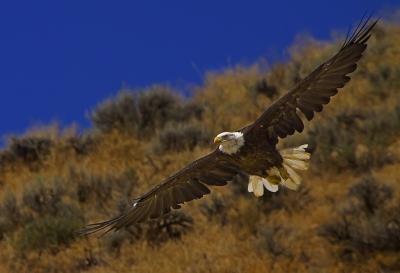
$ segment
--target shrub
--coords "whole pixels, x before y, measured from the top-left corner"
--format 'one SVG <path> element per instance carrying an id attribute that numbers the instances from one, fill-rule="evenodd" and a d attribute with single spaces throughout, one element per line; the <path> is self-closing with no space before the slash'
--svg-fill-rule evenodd
<path id="1" fill-rule="evenodd" d="M 197 125 L 185 124 L 183 125 L 171 125 L 164 128 L 160 133 L 154 147 L 155 151 L 163 153 L 164 152 L 175 151 L 177 152 L 185 150 L 193 150 L 197 146 L 203 146 L 211 143 L 211 139 L 212 137 L 211 133 L 204 129 L 203 129 Z"/>
<path id="2" fill-rule="evenodd" d="M 320 227 L 319 234 L 323 236 L 333 243 L 343 245 L 343 258 L 352 258 L 351 253 L 357 251 L 358 253 L 365 254 L 375 251 L 396 251 L 400 250 L 400 208 L 398 204 L 394 207 L 389 205 L 392 195 L 392 189 L 382 183 L 377 181 L 372 177 L 365 177 L 349 190 L 349 195 L 355 198 L 348 201 L 338 212 L 337 219 Z"/>
<path id="3" fill-rule="evenodd" d="M 29 137 L 18 138 L 14 137 L 10 138 L 9 143 L 7 149 L 0 152 L 0 168 L 11 167 L 17 162 L 21 162 L 25 164 L 32 170 L 37 170 L 41 163 L 46 160 L 49 155 L 54 144 L 52 140 L 46 137 L 28 136 Z"/>
<path id="4" fill-rule="evenodd" d="M 253 87 L 255 92 L 258 94 L 262 94 L 271 99 L 277 96 L 278 95 L 278 91 L 277 87 L 268 83 L 266 79 L 262 79 L 262 80 L 256 82 L 255 86 Z"/>
<path id="5" fill-rule="evenodd" d="M 161 86 L 153 86 L 153 87 L 140 94 L 138 106 L 141 117 L 141 129 L 144 135 L 154 134 L 158 130 L 162 129 L 166 125 L 172 123 L 179 124 L 194 119 L 201 119 L 203 111 L 203 108 L 197 103 L 184 101 L 182 97 L 176 94 L 179 94 L 168 88 Z"/>
<path id="6" fill-rule="evenodd" d="M 104 205 L 111 199 L 110 197 L 112 196 L 113 178 L 111 177 L 99 175 L 93 175 L 83 170 L 70 169 L 69 179 L 72 185 L 74 185 L 74 192 L 72 192 L 73 198 L 78 200 L 79 202 L 83 203 L 91 201 L 95 202 L 97 208 L 104 208 Z"/>
<path id="7" fill-rule="evenodd" d="M 11 221 L 13 224 L 18 223 L 20 216 L 20 212 L 18 207 L 17 200 L 14 193 L 7 191 L 4 196 L 0 207 L 1 215 L 5 217 Z"/>
<path id="8" fill-rule="evenodd" d="M 232 188 L 235 195 L 245 195 L 245 197 L 248 193 L 248 183 L 249 179 L 248 175 L 244 174 L 237 174 L 232 180 Z"/>
<path id="9" fill-rule="evenodd" d="M 14 230 L 21 220 L 21 215 L 17 202 L 15 195 L 11 192 L 6 192 L 3 198 L 2 202 L 0 206 L 0 239 L 4 238 L 4 234 Z"/>
<path id="10" fill-rule="evenodd" d="M 185 101 L 182 106 L 180 110 L 177 112 L 177 116 L 176 121 L 179 122 L 184 122 L 188 121 L 192 119 L 199 120 L 201 120 L 203 116 L 204 110 L 203 106 L 198 103 L 194 101 Z"/>
<path id="11" fill-rule="evenodd" d="M 88 249 L 90 250 L 85 249 L 85 256 L 78 260 L 76 268 L 77 272 L 86 271 L 84 270 L 89 270 L 93 267 L 97 266 L 102 263 L 102 261 L 94 255 L 91 249 Z"/>
<path id="12" fill-rule="evenodd" d="M 387 150 L 388 146 L 396 139 L 396 135 L 400 132 L 400 106 L 393 109 L 379 109 L 375 111 L 367 112 L 343 112 L 322 122 L 316 123 L 316 126 L 311 129 L 309 143 L 311 147 L 315 147 L 315 152 L 313 153 L 312 160 L 315 166 L 328 168 L 334 168 L 339 171 L 347 168 L 359 171 L 364 171 L 368 170 L 372 167 L 379 167 L 394 160 L 390 156 Z"/>
<path id="13" fill-rule="evenodd" d="M 148 222 L 148 227 L 146 233 L 146 239 L 153 243 L 158 244 L 166 241 L 172 239 L 178 239 L 189 230 L 191 229 L 193 223 L 193 219 L 189 216 L 182 212 L 178 211 L 174 211 L 165 215 L 159 219 Z"/>
<path id="14" fill-rule="evenodd" d="M 71 210 L 56 216 L 46 215 L 35 219 L 23 227 L 17 234 L 15 243 L 18 250 L 22 252 L 30 250 L 45 250 L 58 251 L 61 246 L 69 244 L 75 237 L 76 230 L 82 226 L 82 220 L 77 210 Z"/>
<path id="15" fill-rule="evenodd" d="M 115 255 L 119 255 L 122 245 L 127 242 L 131 243 L 140 237 L 141 236 L 136 233 L 131 232 L 132 228 L 131 227 L 124 229 L 120 230 L 117 232 L 112 232 L 105 237 L 104 240 L 104 246 L 107 250 L 108 251 L 115 254 Z"/>
<path id="16" fill-rule="evenodd" d="M 28 184 L 23 190 L 21 206 L 18 206 L 18 201 L 13 193 L 6 194 L 0 207 L 0 224 L 2 236 L 5 232 L 14 233 L 13 240 L 15 249 L 21 252 L 32 250 L 46 250 L 57 251 L 61 245 L 66 245 L 74 239 L 75 232 L 82 224 L 82 216 L 79 210 L 72 205 L 64 202 L 63 198 L 65 194 L 65 190 L 61 184 L 60 178 L 54 178 L 46 183 L 39 178 Z"/>
<path id="17" fill-rule="evenodd" d="M 44 137 L 38 137 L 33 136 L 29 137 L 19 138 L 11 138 L 11 144 L 9 145 L 9 149 L 16 157 L 21 159 L 26 162 L 36 161 L 42 159 L 48 155 L 53 144 L 52 140 Z"/>
<path id="18" fill-rule="evenodd" d="M 156 128 L 162 128 L 170 121 L 177 121 L 181 118 L 185 119 L 178 113 L 181 109 L 182 99 L 168 89 L 160 87 L 155 87 L 140 94 L 138 105 L 139 111 L 141 115 L 141 129 L 145 131 L 148 134 L 153 134 Z"/>
<path id="19" fill-rule="evenodd" d="M 112 185 L 108 179 L 106 178 L 108 177 L 92 175 L 87 182 L 89 187 L 89 191 L 93 194 L 96 204 L 100 206 L 101 207 L 110 199 L 112 192 Z"/>
<path id="20" fill-rule="evenodd" d="M 223 199 L 219 197 L 213 196 L 211 196 L 208 201 L 201 204 L 200 209 L 203 214 L 207 217 L 209 221 L 213 219 L 217 219 L 220 224 L 223 225 L 227 224 L 228 220 L 228 211 L 230 203 L 229 200 Z"/>
<path id="21" fill-rule="evenodd" d="M 44 214 L 48 213 L 53 215 L 57 213 L 59 209 L 61 202 L 61 198 L 64 193 L 62 186 L 59 181 L 55 180 L 53 184 L 48 186 L 43 184 L 43 182 L 39 179 L 28 185 L 28 186 L 24 191 L 22 200 L 23 204 L 38 214 Z"/>
<path id="22" fill-rule="evenodd" d="M 291 257 L 290 249 L 287 242 L 288 234 L 292 231 L 284 226 L 278 225 L 274 225 L 272 226 L 264 226 L 258 231 L 257 236 L 259 247 L 265 250 L 269 253 L 274 257 L 282 256 Z"/>
<path id="23" fill-rule="evenodd" d="M 0 171 L 2 171 L 6 170 L 7 166 L 8 168 L 12 167 L 12 163 L 16 160 L 15 159 L 11 153 L 7 150 L 3 150 L 1 151 L 0 152 Z"/>
<path id="24" fill-rule="evenodd" d="M 290 213 L 294 213 L 300 211 L 306 207 L 312 200 L 309 189 L 303 185 L 301 185 L 298 191 L 294 192 L 291 190 L 281 187 L 278 192 L 274 193 L 265 190 L 263 198 L 257 203 L 261 207 L 261 211 L 265 211 L 269 213 L 273 210 L 278 210 L 282 209 L 287 211 Z"/>
<path id="25" fill-rule="evenodd" d="M 120 176 L 116 177 L 110 175 L 104 176 L 96 176 L 83 171 L 77 171 L 71 170 L 70 179 L 75 186 L 74 198 L 83 203 L 94 200 L 99 207 L 103 207 L 108 201 L 114 191 L 118 196 L 118 198 L 124 201 L 131 197 L 133 191 L 138 182 L 138 175 L 134 169 L 129 169 Z"/>
<path id="26" fill-rule="evenodd" d="M 344 112 L 343 116 L 346 117 L 345 121 L 349 120 L 351 123 L 343 122 L 340 115 L 327 120 L 316 125 L 310 132 L 310 146 L 315 147 L 315 151 L 312 157 L 313 163 L 319 166 L 327 166 L 334 167 L 338 170 L 346 168 L 356 168 L 355 149 L 355 143 L 354 134 L 349 127 L 355 125 L 355 116 L 351 116 Z"/>
<path id="27" fill-rule="evenodd" d="M 78 201 L 81 202 L 86 202 L 89 198 L 92 192 L 92 190 L 90 184 L 83 180 L 79 180 L 77 181 L 76 182 L 76 196 Z"/>
<path id="28" fill-rule="evenodd" d="M 355 197 L 357 200 L 359 205 L 362 206 L 362 210 L 369 214 L 374 214 L 378 210 L 384 206 L 392 198 L 393 194 L 393 189 L 384 184 L 379 183 L 373 176 L 365 176 L 355 185 L 349 189 L 349 195 Z"/>
<path id="29" fill-rule="evenodd" d="M 184 213 L 179 211 L 173 211 L 157 219 L 149 220 L 142 223 L 131 225 L 115 232 L 112 232 L 108 234 L 104 241 L 104 245 L 106 249 L 113 252 L 114 254 L 118 255 L 123 244 L 127 243 L 133 243 L 138 240 L 143 239 L 147 240 L 150 244 L 158 245 L 170 240 L 175 240 L 180 239 L 182 235 L 188 232 L 192 228 L 193 222 L 192 218 Z M 125 210 L 121 207 L 121 211 Z"/>
<path id="30" fill-rule="evenodd" d="M 94 150 L 96 142 L 95 143 L 95 138 L 94 136 L 89 134 L 85 134 L 85 135 L 74 136 L 70 137 L 65 140 L 66 146 L 72 148 L 74 152 L 78 155 L 88 155 Z"/>
<path id="31" fill-rule="evenodd" d="M 186 102 L 168 87 L 160 86 L 154 86 L 139 93 L 134 93 L 122 92 L 114 99 L 108 100 L 100 105 L 90 114 L 90 118 L 95 127 L 103 133 L 107 133 L 113 130 L 117 130 L 125 133 L 132 134 L 139 138 L 148 137 L 154 135 L 156 131 L 161 129 L 167 124 L 171 122 L 179 123 L 187 121 L 191 119 L 200 119 L 203 111 L 199 105 L 192 102 Z"/>
<path id="32" fill-rule="evenodd" d="M 63 202 L 63 198 L 65 191 L 61 185 L 59 180 L 55 178 L 52 183 L 46 184 L 39 179 L 30 184 L 24 189 L 22 199 L 22 204 L 31 210 L 31 212 L 26 219 L 14 238 L 16 248 L 22 252 L 30 250 L 44 250 L 48 249 L 52 251 L 57 251 L 59 246 L 66 245 L 74 239 L 75 232 L 82 224 L 82 217 L 80 211 L 71 205 Z"/>
<path id="33" fill-rule="evenodd" d="M 12 231 L 14 227 L 10 221 L 5 217 L 4 216 L 0 216 L 0 240 L 2 240 L 8 232 Z"/>
<path id="34" fill-rule="evenodd" d="M 108 133 L 115 129 L 124 132 L 132 134 L 137 133 L 138 129 L 140 126 L 140 115 L 139 111 L 137 107 L 137 97 L 135 94 L 126 92 L 119 93 L 115 99 L 109 99 L 97 106 L 95 110 L 90 113 L 90 118 L 95 128 L 99 130 L 104 133 Z"/>
<path id="35" fill-rule="evenodd" d="M 348 251 L 356 251 L 360 253 L 365 254 L 375 251 L 400 251 L 400 218 L 393 211 L 383 210 L 369 217 L 360 213 L 359 208 L 348 212 L 341 212 L 337 220 L 322 226 L 319 231 L 319 234 L 323 236 L 333 243 L 340 244 Z M 392 209 L 399 210 L 400 206 Z"/>

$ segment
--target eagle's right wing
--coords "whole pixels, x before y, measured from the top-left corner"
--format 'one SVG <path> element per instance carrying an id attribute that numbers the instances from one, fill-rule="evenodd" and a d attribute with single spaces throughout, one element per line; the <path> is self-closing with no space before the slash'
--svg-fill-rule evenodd
<path id="1" fill-rule="evenodd" d="M 213 152 L 191 163 L 183 169 L 176 173 L 148 192 L 133 201 L 133 204 L 122 214 L 112 219 L 102 222 L 89 225 L 78 233 L 83 234 L 89 234 L 103 230 L 106 232 L 113 230 L 117 230 L 134 223 L 138 223 L 150 218 L 157 218 L 167 213 L 172 209 L 179 209 L 181 204 L 196 199 L 198 199 L 211 192 L 206 185 L 210 185 L 221 186 L 226 185 L 228 181 L 232 180 L 240 171 L 238 167 L 231 162 L 228 157 L 217 149 Z"/>
<path id="2" fill-rule="evenodd" d="M 344 43 L 338 52 L 334 56 L 318 67 L 314 71 L 301 81 L 289 92 L 276 101 L 252 124 L 246 127 L 242 130 L 248 140 L 253 136 L 255 140 L 266 137 L 272 143 L 276 144 L 278 141 L 278 137 L 283 138 L 294 133 L 295 131 L 302 132 L 304 125 L 302 120 L 297 113 L 302 112 L 309 121 L 314 117 L 314 112 L 320 112 L 325 104 L 329 103 L 331 97 L 335 95 L 351 78 L 347 75 L 352 72 L 357 68 L 357 64 L 368 44 L 366 44 L 377 21 L 369 22 L 369 18 L 367 20 L 361 22 L 354 32 Z"/>

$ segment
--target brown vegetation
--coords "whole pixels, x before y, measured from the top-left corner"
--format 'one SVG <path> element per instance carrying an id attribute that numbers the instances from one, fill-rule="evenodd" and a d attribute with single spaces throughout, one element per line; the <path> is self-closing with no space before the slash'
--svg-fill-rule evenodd
<path id="1" fill-rule="evenodd" d="M 191 99 L 184 99 L 169 87 L 155 86 L 141 92 L 122 91 L 117 97 L 104 102 L 91 111 L 92 129 L 83 135 L 78 135 L 73 128 L 64 130 L 54 129 L 34 131 L 23 136 L 10 139 L 8 146 L 0 152 L 0 272 L 284 272 L 400 272 L 400 180 L 399 176 L 400 134 L 400 26 L 380 23 L 370 41 L 367 52 L 350 82 L 313 122 L 307 123 L 305 132 L 278 143 L 285 147 L 309 142 L 312 149 L 312 169 L 304 175 L 304 184 L 299 192 L 282 190 L 275 194 L 270 193 L 259 199 L 246 192 L 246 185 L 238 179 L 225 187 L 213 189 L 213 193 L 202 200 L 196 201 L 161 219 L 133 226 L 101 238 L 94 237 L 86 238 L 76 236 L 75 231 L 85 223 L 107 219 L 125 208 L 134 197 L 158 183 L 165 177 L 211 149 L 212 136 L 221 131 L 238 129 L 254 120 L 270 103 L 337 49 L 337 42 L 324 43 L 310 41 L 292 48 L 290 62 L 274 65 L 266 71 L 256 64 L 250 67 L 235 67 L 219 73 L 210 73 Z"/>

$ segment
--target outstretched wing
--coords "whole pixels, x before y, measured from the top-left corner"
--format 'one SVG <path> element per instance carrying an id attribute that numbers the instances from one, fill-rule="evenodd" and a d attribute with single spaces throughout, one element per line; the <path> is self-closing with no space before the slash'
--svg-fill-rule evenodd
<path id="1" fill-rule="evenodd" d="M 113 230 L 117 230 L 134 223 L 138 223 L 150 218 L 157 218 L 167 213 L 172 209 L 179 209 L 181 204 L 195 199 L 199 199 L 210 192 L 208 185 L 217 186 L 221 186 L 226 185 L 228 181 L 232 180 L 240 171 L 236 165 L 230 159 L 230 158 L 222 153 L 218 149 L 213 152 L 191 163 L 183 169 L 176 173 L 148 192 L 133 201 L 133 204 L 122 214 L 110 220 L 89 225 L 78 233 L 83 234 L 89 234 L 103 230 L 106 232 Z"/>
<path id="2" fill-rule="evenodd" d="M 275 102 L 251 125 L 243 129 L 246 138 L 251 138 L 252 136 L 267 135 L 269 142 L 276 144 L 278 141 L 278 137 L 283 138 L 296 132 L 294 131 L 302 132 L 304 128 L 303 120 L 298 116 L 300 110 L 309 121 L 314 117 L 314 112 L 318 112 L 322 111 L 324 105 L 329 103 L 331 97 L 338 93 L 338 88 L 342 88 L 351 79 L 347 75 L 356 70 L 358 62 L 367 46 L 367 42 L 371 35 L 371 31 L 378 21 L 371 22 L 367 19 L 361 21 L 353 33 L 346 40 L 338 52 L 330 59 L 318 67 L 310 74 L 296 85 L 293 89 Z"/>

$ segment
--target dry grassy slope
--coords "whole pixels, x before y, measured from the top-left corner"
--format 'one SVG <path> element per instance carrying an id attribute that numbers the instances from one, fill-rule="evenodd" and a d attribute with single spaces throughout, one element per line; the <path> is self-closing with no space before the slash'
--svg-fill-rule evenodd
<path id="1" fill-rule="evenodd" d="M 400 195 L 398 154 L 400 125 L 394 110 L 399 106 L 400 72 L 400 27 L 381 23 L 370 42 L 368 50 L 352 80 L 312 123 L 307 123 L 305 133 L 291 138 L 284 145 L 326 141 L 328 149 L 318 144 L 314 151 L 313 169 L 304 174 L 304 186 L 300 192 L 283 191 L 278 194 L 268 194 L 259 200 L 243 191 L 243 187 L 232 185 L 222 188 L 214 188 L 211 196 L 184 206 L 182 211 L 193 219 L 190 229 L 178 225 L 178 238 L 168 229 L 152 229 L 144 225 L 142 233 L 134 228 L 106 238 L 74 238 L 70 231 L 83 223 L 107 218 L 115 214 L 120 205 L 119 200 L 127 200 L 142 192 L 194 159 L 208 152 L 211 145 L 203 145 L 177 152 L 173 151 L 155 152 L 154 146 L 161 141 L 162 129 L 153 132 L 154 137 L 132 137 L 132 132 L 121 129 L 104 132 L 90 131 L 91 142 L 77 138 L 73 128 L 62 131 L 54 127 L 27 133 L 26 139 L 36 136 L 52 140 L 48 151 L 37 144 L 33 145 L 40 157 L 26 159 L 11 145 L 0 156 L 1 203 L 0 228 L 1 237 L 0 268 L 2 272 L 266 272 L 400 272 L 400 216 L 394 212 L 399 206 Z M 218 73 L 209 73 L 203 86 L 199 87 L 192 103 L 202 106 L 202 117 L 185 121 L 174 119 L 174 124 L 189 123 L 208 130 L 211 134 L 240 127 L 254 120 L 269 103 L 292 86 L 297 79 L 305 76 L 317 64 L 335 51 L 338 44 L 308 41 L 291 49 L 292 57 L 288 63 L 274 65 L 266 71 L 261 66 L 237 67 Z M 366 173 L 376 181 L 359 188 L 359 192 L 372 188 L 372 192 L 364 195 L 367 201 L 377 205 L 372 212 L 366 211 L 362 201 L 349 191 Z M 333 224 L 336 232 L 323 236 L 326 224 Z M 83 147 L 80 151 L 70 141 L 73 137 Z M 338 229 L 345 217 L 347 221 L 345 229 Z M 151 239 L 160 235 L 160 244 Z M 10 201 L 14 192 L 16 202 Z M 385 184 L 390 190 L 380 189 Z M 185 139 L 194 137 L 188 134 Z"/>

